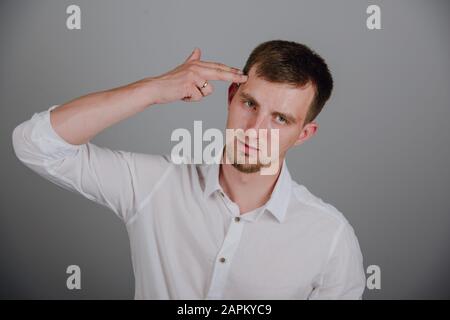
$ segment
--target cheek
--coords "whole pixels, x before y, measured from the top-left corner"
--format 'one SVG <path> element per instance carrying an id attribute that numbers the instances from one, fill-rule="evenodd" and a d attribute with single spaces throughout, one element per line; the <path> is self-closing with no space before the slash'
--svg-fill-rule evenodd
<path id="1" fill-rule="evenodd" d="M 227 119 L 227 128 L 231 128 L 235 121 L 235 105 L 234 107 L 232 103 L 228 108 Z"/>
<path id="2" fill-rule="evenodd" d="M 287 150 L 294 145 L 294 144 L 297 140 L 298 135 L 297 130 L 284 130 L 280 129 L 279 132 L 279 148 L 281 152 L 283 152 Z"/>
<path id="3" fill-rule="evenodd" d="M 228 123 L 229 127 L 236 128 L 241 128 L 243 124 L 245 121 L 245 115 L 239 105 L 238 105 L 234 103 L 230 105 L 228 115 Z"/>

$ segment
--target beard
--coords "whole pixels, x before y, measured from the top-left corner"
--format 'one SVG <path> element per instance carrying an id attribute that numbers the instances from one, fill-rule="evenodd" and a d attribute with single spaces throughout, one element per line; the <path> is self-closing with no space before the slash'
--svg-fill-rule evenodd
<path id="1" fill-rule="evenodd" d="M 239 171 L 243 173 L 249 173 L 247 174 L 253 173 L 260 172 L 262 168 L 267 168 L 271 166 L 271 163 L 262 163 L 259 158 L 259 156 L 254 159 L 250 160 L 250 155 L 241 151 L 236 148 L 236 144 L 226 144 L 224 150 L 224 154 L 226 158 L 225 164 L 226 163 L 230 164 Z M 234 152 L 232 151 L 234 146 Z"/>

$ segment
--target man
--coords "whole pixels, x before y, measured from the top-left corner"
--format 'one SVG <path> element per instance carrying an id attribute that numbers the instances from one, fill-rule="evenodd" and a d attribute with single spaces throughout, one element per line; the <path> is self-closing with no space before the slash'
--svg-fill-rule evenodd
<path id="1" fill-rule="evenodd" d="M 106 91 L 89 94 L 39 113 L 14 129 L 13 144 L 17 157 L 27 166 L 50 181 L 108 207 L 125 222 L 129 236 L 135 279 L 135 299 L 361 299 L 365 284 L 362 255 L 352 227 L 340 212 L 291 179 L 284 159 L 289 148 L 304 142 L 313 136 L 319 126 L 314 120 L 331 94 L 333 81 L 325 61 L 306 46 L 291 41 L 276 40 L 263 43 L 253 50 L 242 72 L 226 65 L 200 60 L 200 51 L 197 47 L 185 62 L 169 72 Z M 278 134 L 277 170 L 275 174 L 264 175 L 260 172 L 268 163 L 244 161 L 238 163 L 236 154 L 248 160 L 261 152 L 260 143 L 264 141 L 260 136 L 240 135 L 225 144 L 220 163 L 208 164 L 174 164 L 172 157 L 115 151 L 88 142 L 102 130 L 151 106 L 181 100 L 188 102 L 200 100 L 214 91 L 210 80 L 229 81 L 227 129 L 267 129 Z M 229 148 L 236 143 L 238 149 Z"/>

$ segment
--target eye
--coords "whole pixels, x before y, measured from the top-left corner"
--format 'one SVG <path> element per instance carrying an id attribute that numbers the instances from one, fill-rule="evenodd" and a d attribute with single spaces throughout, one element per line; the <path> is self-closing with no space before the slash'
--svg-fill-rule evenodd
<path id="1" fill-rule="evenodd" d="M 288 122 L 286 118 L 281 115 L 277 115 L 276 118 L 276 122 L 280 123 L 281 124 L 287 124 Z"/>
<path id="2" fill-rule="evenodd" d="M 254 107 L 253 103 L 251 101 L 247 100 L 243 100 L 244 105 L 248 107 L 248 108 L 252 108 L 253 109 Z"/>

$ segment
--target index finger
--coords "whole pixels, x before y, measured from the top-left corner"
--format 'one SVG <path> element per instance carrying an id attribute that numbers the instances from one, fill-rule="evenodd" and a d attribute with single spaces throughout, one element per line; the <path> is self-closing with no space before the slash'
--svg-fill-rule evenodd
<path id="1" fill-rule="evenodd" d="M 234 82 L 239 83 L 243 83 L 247 81 L 248 80 L 248 76 L 235 73 L 236 72 L 229 71 L 219 68 L 215 68 L 203 67 L 201 70 L 202 75 L 204 76 L 206 80 L 218 80 Z"/>
<path id="2" fill-rule="evenodd" d="M 197 61 L 196 64 L 206 67 L 213 68 L 217 68 L 236 73 L 238 73 L 242 74 L 242 72 L 240 69 L 226 65 L 222 63 L 206 61 Z"/>

